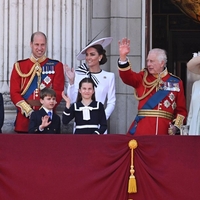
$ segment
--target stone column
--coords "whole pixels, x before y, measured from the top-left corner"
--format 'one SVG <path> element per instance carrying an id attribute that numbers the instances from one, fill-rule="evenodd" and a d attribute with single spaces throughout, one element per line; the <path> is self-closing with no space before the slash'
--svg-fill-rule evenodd
<path id="1" fill-rule="evenodd" d="M 27 1 L 19 0 L 0 0 L 0 6 L 1 16 L 0 21 L 1 25 L 0 36 L 0 58 L 1 62 L 0 71 L 0 90 L 3 94 L 5 107 L 5 119 L 3 129 L 3 133 L 13 133 L 16 113 L 16 109 L 10 100 L 9 87 L 10 77 L 13 65 L 16 61 L 30 57 L 31 52 L 30 47 L 30 38 L 32 33 L 36 31 L 42 31 L 47 35 L 48 45 L 47 56 L 50 58 L 59 60 L 64 63 L 66 63 L 73 67 L 77 66 L 76 54 L 78 53 L 82 45 L 82 38 L 86 36 L 88 13 L 88 0 L 45 0 L 39 1 L 31 0 Z M 61 104 L 58 111 L 61 115 L 63 107 Z M 66 80 L 65 87 L 67 87 L 67 78 Z"/>
<path id="2" fill-rule="evenodd" d="M 111 35 L 115 38 L 111 45 L 111 57 L 110 71 L 115 72 L 116 78 L 116 94 L 117 98 L 116 107 L 110 121 L 111 126 L 110 131 L 112 133 L 117 133 L 122 134 L 126 133 L 130 125 L 134 119 L 137 112 L 137 102 L 133 95 L 133 88 L 128 86 L 123 83 L 119 77 L 118 72 L 117 61 L 119 57 L 118 46 L 118 41 L 124 37 L 128 37 L 131 41 L 131 51 L 129 55 L 129 58 L 132 64 L 132 68 L 136 71 L 139 72 L 143 66 L 141 66 L 142 60 L 142 42 L 145 38 L 142 38 L 142 7 L 145 3 L 145 0 L 140 0 L 128 1 L 130 0 L 123 1 L 119 1 L 111 0 L 111 12 L 110 25 Z"/>

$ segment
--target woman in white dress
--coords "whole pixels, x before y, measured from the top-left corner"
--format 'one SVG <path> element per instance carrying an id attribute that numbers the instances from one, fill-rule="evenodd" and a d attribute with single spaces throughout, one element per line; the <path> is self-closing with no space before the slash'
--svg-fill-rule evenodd
<path id="1" fill-rule="evenodd" d="M 95 41 L 86 46 L 77 56 L 78 61 L 79 60 L 85 60 L 87 64 L 83 63 L 81 66 L 74 70 L 74 68 L 70 68 L 68 65 L 64 65 L 67 77 L 68 77 L 69 83 L 67 90 L 67 94 L 71 100 L 71 104 L 72 103 L 76 102 L 77 95 L 78 93 L 79 83 L 83 78 L 87 77 L 91 77 L 93 80 L 95 84 L 95 94 L 96 100 L 104 104 L 105 108 L 106 119 L 108 120 L 113 111 L 115 107 L 116 98 L 115 93 L 115 77 L 114 73 L 105 71 L 106 70 L 101 69 L 100 65 L 106 64 L 107 60 L 106 52 L 104 48 L 111 43 L 112 39 L 113 38 L 109 37 L 107 38 L 103 38 Z"/>
<path id="2" fill-rule="evenodd" d="M 189 111 L 187 120 L 187 124 L 189 127 L 189 135 L 200 135 L 200 80 L 193 82 L 192 91 L 192 93 L 191 98 Z M 192 72 L 193 73 L 200 75 L 200 56 L 195 56 L 197 57 L 193 57 L 187 64 L 188 70 Z"/>

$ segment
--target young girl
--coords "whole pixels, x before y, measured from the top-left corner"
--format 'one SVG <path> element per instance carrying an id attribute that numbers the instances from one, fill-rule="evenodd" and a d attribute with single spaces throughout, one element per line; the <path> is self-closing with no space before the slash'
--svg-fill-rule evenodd
<path id="1" fill-rule="evenodd" d="M 79 89 L 78 92 L 77 101 L 70 106 L 70 100 L 62 91 L 62 95 L 63 99 L 66 101 L 66 107 L 63 113 L 62 119 L 63 123 L 63 124 L 67 125 L 74 117 L 76 125 L 74 134 L 103 134 L 107 128 L 107 124 L 104 107 L 102 103 L 95 100 L 94 81 L 90 78 L 84 78 L 80 81 L 79 85 Z"/>

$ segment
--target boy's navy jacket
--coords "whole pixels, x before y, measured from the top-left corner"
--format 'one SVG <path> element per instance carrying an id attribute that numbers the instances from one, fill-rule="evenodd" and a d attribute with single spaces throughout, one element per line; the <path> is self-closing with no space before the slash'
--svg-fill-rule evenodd
<path id="1" fill-rule="evenodd" d="M 56 114 L 53 112 L 52 120 L 50 119 L 49 119 L 51 122 L 49 126 L 45 127 L 43 131 L 41 131 L 40 132 L 39 127 L 42 123 L 42 117 L 46 115 L 48 115 L 44 109 L 42 107 L 40 110 L 34 111 L 31 115 L 29 124 L 29 128 L 28 133 L 33 133 L 50 134 L 59 134 L 61 130 L 60 131 L 61 122 L 60 117 Z"/>

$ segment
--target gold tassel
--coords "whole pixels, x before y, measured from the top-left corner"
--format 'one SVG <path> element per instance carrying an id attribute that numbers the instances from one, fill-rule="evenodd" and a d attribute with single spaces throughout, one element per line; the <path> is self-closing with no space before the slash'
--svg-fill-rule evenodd
<path id="1" fill-rule="evenodd" d="M 138 144 L 137 146 L 137 141 L 133 139 L 134 140 L 129 141 L 129 147 L 131 150 L 131 159 L 130 174 L 128 186 L 128 193 L 137 193 L 137 190 L 136 179 L 134 175 L 135 169 L 134 171 L 133 158 L 133 149 L 137 148 Z"/>

